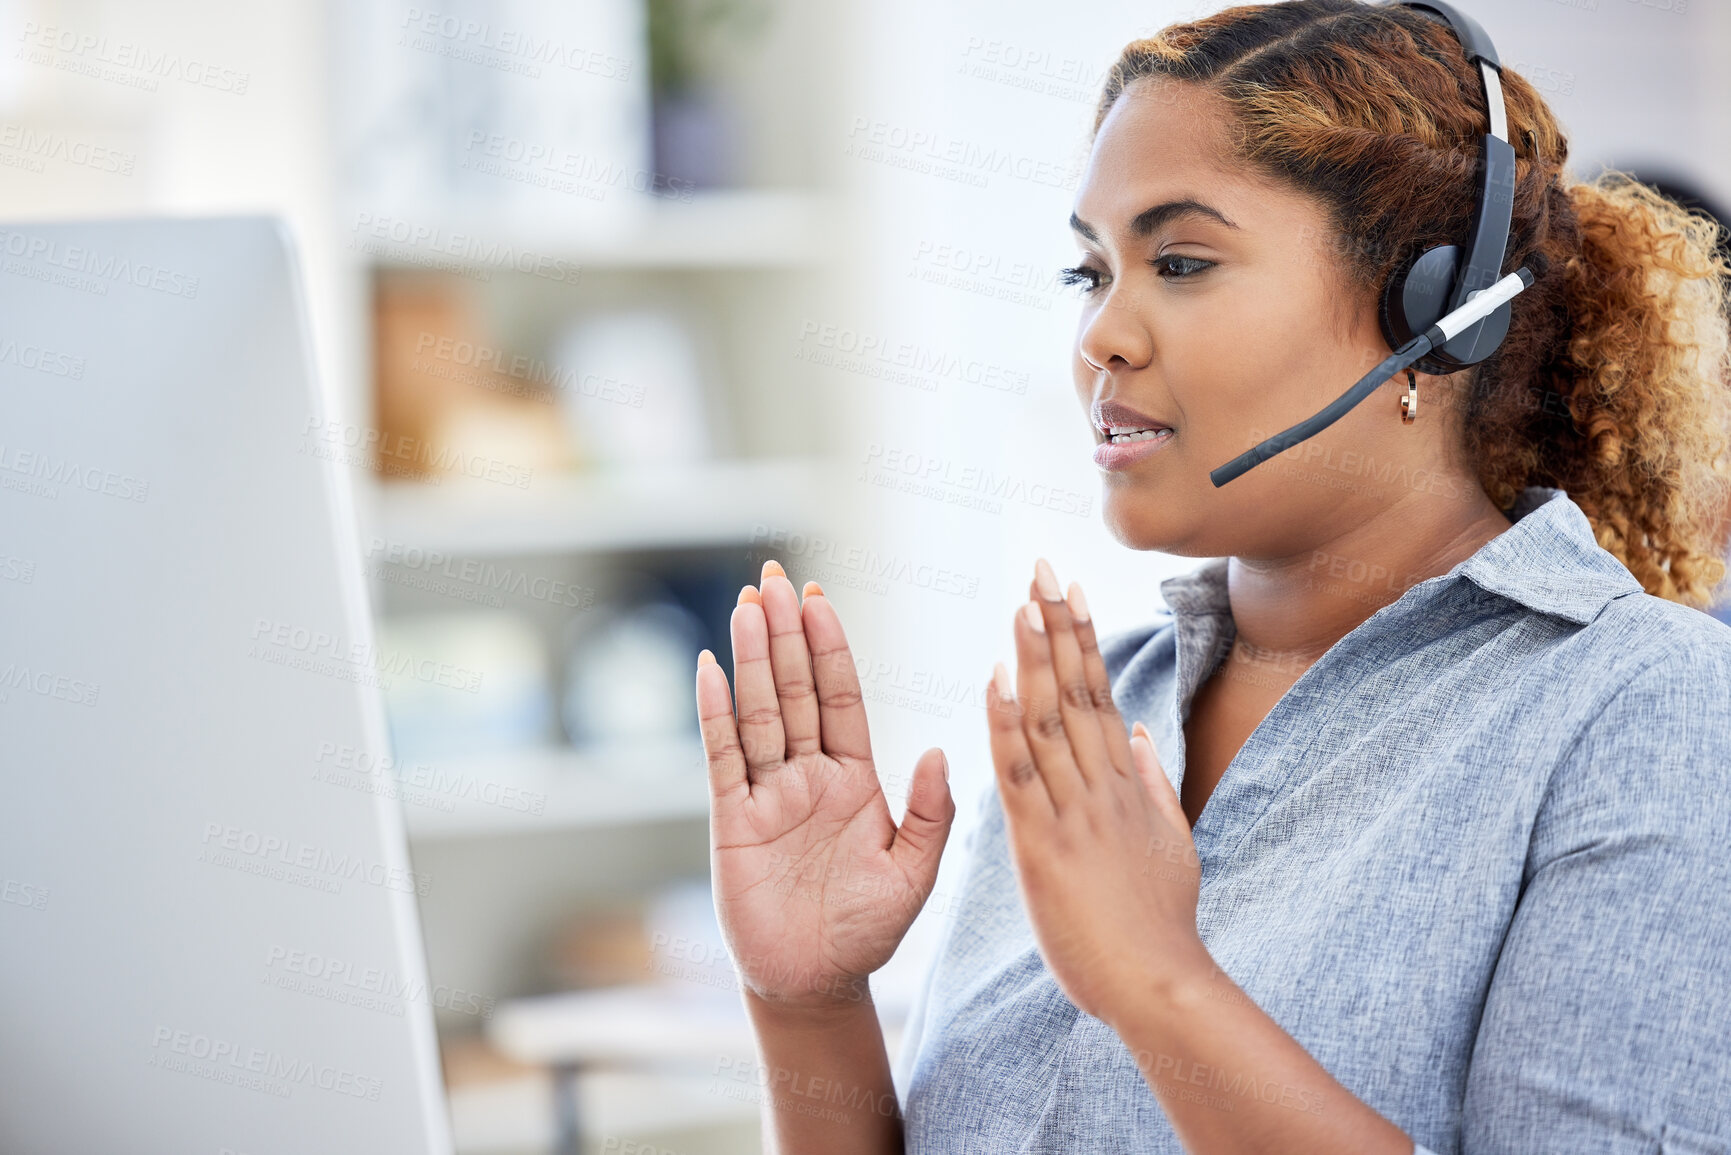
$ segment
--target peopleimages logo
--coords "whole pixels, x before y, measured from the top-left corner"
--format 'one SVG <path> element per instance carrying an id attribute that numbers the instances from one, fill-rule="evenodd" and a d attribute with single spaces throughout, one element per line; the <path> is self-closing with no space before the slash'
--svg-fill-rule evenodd
<path id="1" fill-rule="evenodd" d="M 496 999 L 441 983 L 429 989 L 423 981 L 399 976 L 382 967 L 362 965 L 320 953 L 273 945 L 267 952 L 264 982 L 278 988 L 397 1017 L 405 1015 L 405 1004 L 418 1002 L 460 1014 L 491 1018 Z"/>
<path id="2" fill-rule="evenodd" d="M 325 663 L 330 668 L 309 666 L 317 672 L 333 672 L 340 668 L 408 677 L 425 683 L 477 694 L 482 682 L 483 672 L 452 663 L 425 658 L 395 650 L 383 650 L 371 642 L 344 638 L 337 633 L 261 617 L 256 619 L 251 634 L 252 646 L 248 655 L 268 662 L 292 655 Z M 306 665 L 302 663 L 286 662 L 279 664 Z"/>
<path id="3" fill-rule="evenodd" d="M 127 283 L 136 287 L 190 299 L 198 296 L 199 281 L 197 277 L 168 267 L 103 253 L 87 246 L 66 245 L 45 236 L 11 230 L 0 230 L 0 252 L 6 256 L 36 262 L 111 283 Z"/>
<path id="4" fill-rule="evenodd" d="M 25 369 L 49 375 L 79 380 L 83 378 L 86 364 L 85 358 L 39 345 L 0 336 L 0 365 L 12 364 Z"/>
<path id="5" fill-rule="evenodd" d="M 26 125 L 8 123 L 0 126 L 0 149 L 14 153 L 30 163 L 20 166 L 34 172 L 45 172 L 47 161 L 57 161 L 73 166 L 125 176 L 133 174 L 137 155 L 67 136 L 59 132 L 36 129 Z"/>
<path id="6" fill-rule="evenodd" d="M 41 911 L 46 908 L 51 893 L 45 888 L 14 879 L 7 878 L 0 881 L 0 902 L 12 904 Z"/>
<path id="7" fill-rule="evenodd" d="M 605 199 L 608 190 L 617 189 L 688 202 L 694 198 L 695 182 L 656 171 L 630 167 L 611 159 L 569 149 L 558 144 L 472 129 L 469 133 L 465 157 L 458 167 L 596 201 Z"/>
<path id="8" fill-rule="evenodd" d="M 800 349 L 812 348 L 795 354 L 802 359 L 853 371 L 874 363 L 908 370 L 917 379 L 923 379 L 930 384 L 920 387 L 935 389 L 937 380 L 947 380 L 1020 395 L 1027 394 L 1031 373 L 976 359 L 969 359 L 913 342 L 891 340 L 883 336 L 806 317 L 802 322 L 799 334 Z M 813 354 L 818 349 L 843 355 L 846 360 L 827 360 Z"/>
<path id="9" fill-rule="evenodd" d="M 377 754 L 355 746 L 326 741 L 319 744 L 314 760 L 317 767 L 315 775 L 328 782 L 337 781 L 336 771 L 359 776 L 358 782 L 392 783 L 396 789 L 390 793 L 407 801 L 423 802 L 448 811 L 454 810 L 453 800 L 461 800 L 536 815 L 544 813 L 547 796 L 542 792 L 530 790 L 465 773 L 447 771 L 425 762 L 401 763 L 390 754 Z"/>
<path id="10" fill-rule="evenodd" d="M 502 461 L 480 453 L 466 451 L 453 446 L 439 445 L 411 436 L 312 416 L 307 418 L 303 432 L 302 453 L 346 466 L 372 466 L 382 473 L 430 474 L 435 484 L 447 473 L 457 473 L 469 478 L 527 489 L 535 468 Z"/>
<path id="11" fill-rule="evenodd" d="M 429 38 L 426 42 L 408 40 L 406 46 L 423 49 L 444 48 L 440 54 L 481 63 L 495 63 L 484 54 L 491 53 L 527 66 L 523 71 L 532 78 L 541 75 L 536 65 L 553 65 L 572 71 L 623 82 L 631 77 L 632 61 L 578 44 L 571 44 L 525 30 L 496 25 L 452 14 L 409 7 L 400 25 L 406 34 Z"/>
<path id="12" fill-rule="evenodd" d="M 813 571 L 823 577 L 823 584 L 855 584 L 837 580 L 838 576 L 853 576 L 864 580 L 858 587 L 879 594 L 886 593 L 890 582 L 906 584 L 920 589 L 971 598 L 978 594 L 980 576 L 904 556 L 895 552 L 883 553 L 870 546 L 852 545 L 821 536 L 759 524 L 754 527 L 750 545 L 777 558 L 816 567 Z"/>
<path id="13" fill-rule="evenodd" d="M 155 93 L 163 79 L 234 95 L 245 95 L 250 82 L 250 74 L 172 52 L 88 32 L 27 21 L 18 37 L 23 47 L 16 57 L 34 63 Z"/>
<path id="14" fill-rule="evenodd" d="M 365 859 L 360 856 L 238 826 L 215 822 L 206 822 L 199 861 L 252 874 L 265 874 L 311 888 L 339 894 L 344 880 L 425 896 L 432 883 L 429 874 Z"/>
<path id="15" fill-rule="evenodd" d="M 244 1046 L 234 1041 L 165 1026 L 156 1027 L 152 1043 L 150 1066 L 288 1097 L 294 1086 L 304 1085 L 355 1098 L 378 1101 L 382 1090 L 382 1081 L 338 1066 L 297 1059 L 267 1048 Z"/>
<path id="16" fill-rule="evenodd" d="M 56 458 L 53 454 L 26 450 L 0 442 L 0 488 L 17 490 L 52 499 L 58 497 L 60 487 L 85 490 L 124 500 L 142 502 L 148 498 L 149 482 L 128 475 L 84 464 L 65 457 Z"/>
<path id="17" fill-rule="evenodd" d="M 12 662 L 0 669 L 0 703 L 7 702 L 14 691 L 23 691 L 80 705 L 93 706 L 97 703 L 100 685 L 80 679 L 23 664 Z"/>
<path id="18" fill-rule="evenodd" d="M 404 218 L 362 211 L 357 213 L 351 229 L 350 248 L 407 263 L 423 263 L 450 271 L 480 274 L 484 278 L 493 270 L 524 273 L 552 281 L 574 283 L 581 279 L 582 266 L 573 262 L 524 249 L 501 241 L 446 229 Z M 428 260 L 414 261 L 416 254 Z M 453 258 L 447 262 L 436 258 Z"/>
<path id="19" fill-rule="evenodd" d="M 908 126 L 862 115 L 851 119 L 844 155 L 985 188 L 994 175 L 1054 188 L 1074 190 L 1079 182 L 1081 166 L 1080 159 L 1058 162 L 1035 157 L 1006 148 L 989 147 L 936 130 Z"/>
<path id="20" fill-rule="evenodd" d="M 486 374 L 499 374 L 530 385 L 638 408 L 643 408 L 645 390 L 641 387 L 591 372 L 582 374 L 524 354 L 512 353 L 497 347 L 422 331 L 415 342 L 416 368 L 431 369 L 420 357 L 428 353 L 437 361 L 476 371 L 473 375 L 439 374 L 460 379 L 470 376 L 470 383 L 486 386 Z"/>
<path id="21" fill-rule="evenodd" d="M 1060 513 L 1087 516 L 1091 509 L 1092 496 L 1010 474 L 1000 474 L 981 466 L 963 463 L 949 458 L 874 442 L 868 447 L 860 480 L 876 485 L 992 513 L 1001 513 L 1005 502 L 1015 502 Z"/>

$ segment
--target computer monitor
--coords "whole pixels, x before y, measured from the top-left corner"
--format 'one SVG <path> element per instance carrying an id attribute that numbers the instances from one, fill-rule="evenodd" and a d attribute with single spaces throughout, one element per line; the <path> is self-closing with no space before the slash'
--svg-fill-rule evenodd
<path id="1" fill-rule="evenodd" d="M 416 897 L 441 883 L 412 871 L 389 768 L 380 683 L 418 672 L 373 643 L 350 493 L 364 435 L 349 438 L 315 382 L 296 262 L 285 228 L 269 218 L 0 225 L 0 782 L 0 1151 L 27 1153 L 437 1153 L 451 1150 Z"/>

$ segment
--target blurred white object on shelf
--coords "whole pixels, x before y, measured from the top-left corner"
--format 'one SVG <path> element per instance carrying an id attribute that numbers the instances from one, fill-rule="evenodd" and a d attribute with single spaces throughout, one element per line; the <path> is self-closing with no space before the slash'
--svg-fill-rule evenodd
<path id="1" fill-rule="evenodd" d="M 377 664 L 385 689 L 395 755 L 400 763 L 544 745 L 553 726 L 552 695 L 548 658 L 539 632 L 519 615 L 498 610 L 385 617 L 379 624 Z"/>
<path id="2" fill-rule="evenodd" d="M 573 623 L 562 710 L 566 732 L 574 746 L 664 739 L 698 731 L 691 685 L 703 636 L 701 622 L 689 611 L 671 600 L 654 600 L 627 608 L 604 605 Z"/>
<path id="3" fill-rule="evenodd" d="M 711 998 L 705 993 L 663 984 L 638 986 L 616 986 L 510 1000 L 499 1003 L 487 1026 L 487 1037 L 502 1053 L 521 1062 L 548 1065 L 637 1064 L 660 1066 L 682 1060 L 711 1061 L 722 1055 L 752 1055 L 755 1038 L 740 998 Z"/>
<path id="4" fill-rule="evenodd" d="M 389 238 L 399 247 L 464 260 L 476 239 L 438 224 L 466 214 L 529 223 L 565 234 L 601 234 L 642 219 L 657 199 L 676 191 L 658 186 L 653 173 L 646 13 L 642 0 L 592 0 L 557 5 L 538 0 L 443 0 L 435 6 L 409 6 L 390 0 L 354 0 L 333 6 L 340 71 L 344 162 L 359 227 L 389 221 Z"/>
<path id="5" fill-rule="evenodd" d="M 669 884 L 655 895 L 644 915 L 644 931 L 650 950 L 647 970 L 654 981 L 678 985 L 693 992 L 704 992 L 735 1003 L 739 997 L 738 972 L 728 951 L 718 922 L 710 880 L 706 877 Z"/>
<path id="6" fill-rule="evenodd" d="M 553 360 L 573 375 L 578 387 L 561 391 L 560 405 L 572 438 L 585 460 L 610 465 L 679 468 L 710 457 L 714 451 L 705 396 L 706 386 L 691 332 L 678 317 L 661 309 L 615 310 L 586 316 L 562 337 Z"/>

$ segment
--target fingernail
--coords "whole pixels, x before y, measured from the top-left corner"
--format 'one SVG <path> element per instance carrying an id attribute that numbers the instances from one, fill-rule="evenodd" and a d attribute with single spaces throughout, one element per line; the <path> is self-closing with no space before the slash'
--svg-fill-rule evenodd
<path id="1" fill-rule="evenodd" d="M 742 605 L 748 602 L 756 603 L 761 605 L 761 597 L 755 587 L 748 584 L 741 589 L 738 599 L 737 604 Z"/>
<path id="2" fill-rule="evenodd" d="M 993 687 L 999 698 L 1007 701 L 1013 699 L 1013 694 L 1007 669 L 1002 661 L 998 661 L 994 665 L 991 681 Z"/>
<path id="3" fill-rule="evenodd" d="M 947 759 L 947 755 L 940 749 L 941 766 L 945 782 L 948 783 L 950 779 L 950 767 Z"/>
<path id="4" fill-rule="evenodd" d="M 709 649 L 706 648 L 701 650 L 698 656 L 698 664 L 701 666 L 705 664 L 718 664 L 713 654 Z"/>
<path id="5" fill-rule="evenodd" d="M 1078 583 L 1073 582 L 1069 585 L 1067 600 L 1072 617 L 1077 623 L 1086 623 L 1089 619 L 1089 610 L 1081 589 Z"/>
<path id="6" fill-rule="evenodd" d="M 1035 602 L 1029 602 L 1024 607 L 1023 614 L 1025 621 L 1035 633 L 1044 633 L 1043 616 L 1040 606 Z"/>
<path id="7" fill-rule="evenodd" d="M 1055 573 L 1043 557 L 1036 560 L 1035 573 L 1035 580 L 1040 596 L 1048 600 L 1058 600 L 1061 595 Z"/>
<path id="8" fill-rule="evenodd" d="M 772 576 L 786 576 L 785 572 L 780 563 L 773 559 L 769 559 L 764 564 L 762 570 L 762 574 L 764 578 Z"/>
<path id="9" fill-rule="evenodd" d="M 809 581 L 805 583 L 802 592 L 802 599 L 817 596 L 824 596 L 824 592 L 819 584 L 814 581 Z"/>

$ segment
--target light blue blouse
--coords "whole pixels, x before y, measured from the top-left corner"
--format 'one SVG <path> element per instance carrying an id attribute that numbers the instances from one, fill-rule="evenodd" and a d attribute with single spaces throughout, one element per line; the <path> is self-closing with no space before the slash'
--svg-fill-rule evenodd
<path id="1" fill-rule="evenodd" d="M 1524 491 L 1509 528 L 1447 574 L 1419 582 L 1340 640 L 1287 691 L 1233 759 L 1193 830 L 1202 868 L 1198 931 L 1217 964 L 1344 1086 L 1417 1139 L 1417 1154 L 1724 1155 L 1731 1151 L 1731 628 L 1698 611 L 1645 594 L 1625 567 L 1597 545 L 1584 513 L 1559 489 Z M 1181 1144 L 1120 1039 L 1066 999 L 1039 957 L 1008 858 L 1000 799 L 992 788 L 967 844 L 966 882 L 903 1043 L 907 1148 L 912 1155 L 1056 1152 L 1180 1154 Z M 1224 559 L 1160 584 L 1172 617 L 1102 643 L 1124 721 L 1144 721 L 1176 788 L 1184 772 L 1183 720 L 1195 691 L 1232 645 Z M 1219 1097 L 1258 1093 L 1246 1084 L 1201 1088 Z"/>

